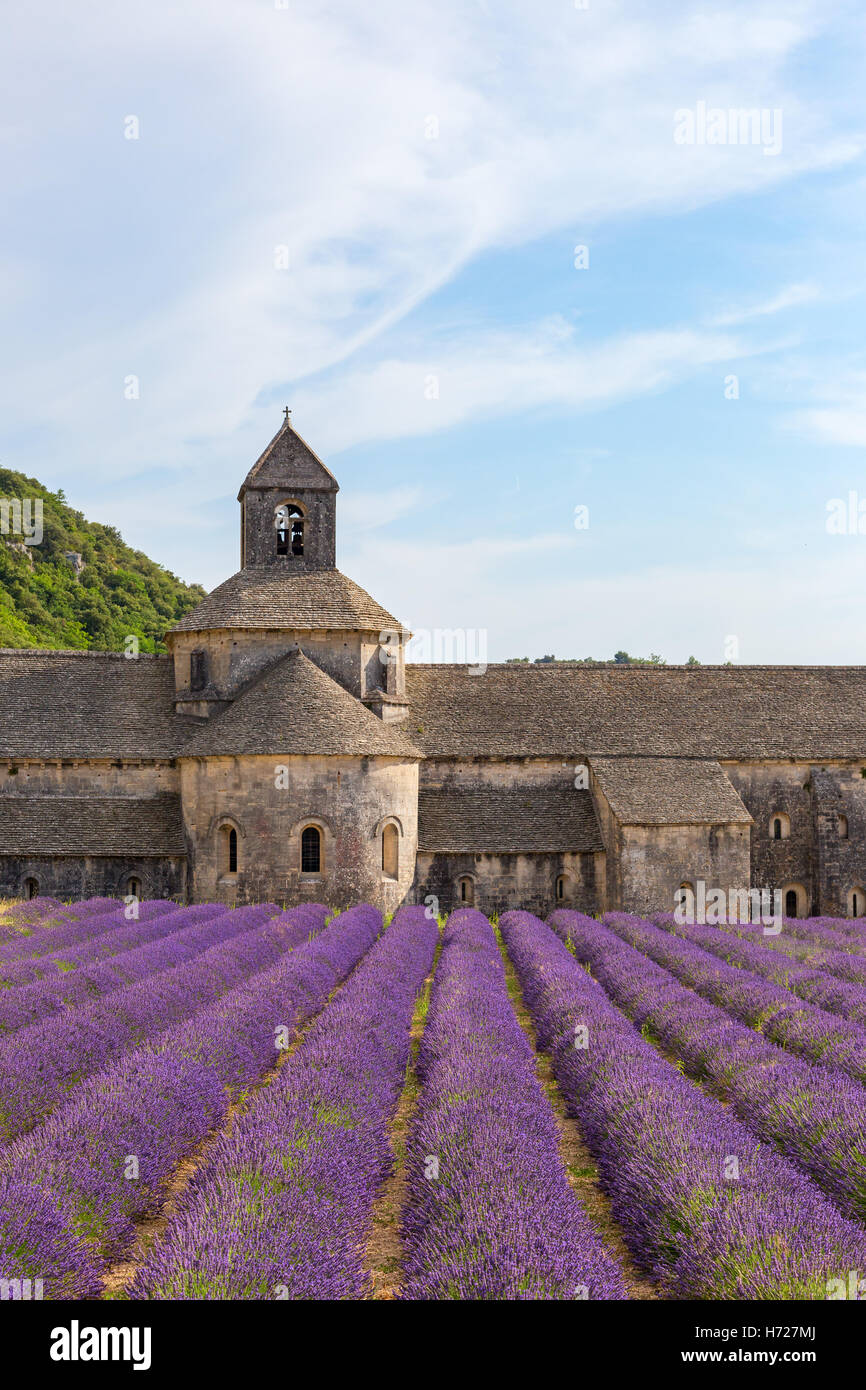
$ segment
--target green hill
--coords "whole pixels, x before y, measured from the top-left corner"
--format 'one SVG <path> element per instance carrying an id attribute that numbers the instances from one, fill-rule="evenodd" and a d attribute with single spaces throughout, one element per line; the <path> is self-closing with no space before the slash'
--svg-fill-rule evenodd
<path id="1" fill-rule="evenodd" d="M 137 636 L 142 652 L 163 651 L 163 633 L 205 595 L 201 586 L 184 584 L 166 569 L 125 544 L 116 528 L 90 522 L 67 504 L 62 489 L 55 494 L 24 474 L 0 468 L 0 647 L 86 648 L 121 651 L 129 635 Z M 15 529 L 14 499 L 42 499 L 42 543 L 29 546 Z"/>

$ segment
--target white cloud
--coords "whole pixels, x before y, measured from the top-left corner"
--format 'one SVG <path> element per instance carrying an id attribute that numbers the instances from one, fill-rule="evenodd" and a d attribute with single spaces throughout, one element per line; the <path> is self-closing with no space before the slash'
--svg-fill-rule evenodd
<path id="1" fill-rule="evenodd" d="M 866 447 L 866 372 L 849 362 L 824 360 L 820 362 L 797 362 L 791 367 L 791 376 L 801 395 L 811 399 L 809 404 L 782 417 L 781 426 L 820 443 L 860 448 Z"/>
<path id="2" fill-rule="evenodd" d="M 762 553 L 733 565 L 709 553 L 705 560 L 658 564 L 649 554 L 626 572 L 585 559 L 579 545 L 557 536 L 557 583 L 531 558 L 545 555 L 555 538 L 543 534 L 526 540 L 512 566 L 482 539 L 479 543 L 487 563 L 473 559 L 469 582 L 450 554 L 438 569 L 435 592 L 425 583 L 423 567 L 408 564 L 409 546 L 380 556 L 378 593 L 381 600 L 414 629 L 485 630 L 489 660 L 551 652 L 560 657 L 609 657 L 620 647 L 643 657 L 656 650 L 670 662 L 683 662 L 692 654 L 707 665 L 725 662 L 725 640 L 732 635 L 738 639 L 740 662 L 753 664 L 800 663 L 855 664 L 862 661 L 866 645 L 866 611 L 851 605 L 850 596 L 866 587 L 866 537 L 822 537 L 808 552 L 808 563 L 793 564 L 785 538 L 779 538 L 778 563 L 784 566 L 784 594 L 780 599 L 778 570 L 768 577 L 766 536 Z M 821 622 L 804 627 L 804 614 L 821 612 Z M 617 538 L 611 537 L 612 554 L 617 552 Z"/>
<path id="3" fill-rule="evenodd" d="M 373 530 L 401 519 L 419 507 L 423 502 L 427 508 L 431 505 L 432 500 L 421 487 L 400 487 L 377 492 L 357 491 L 341 494 L 339 504 L 340 526 L 346 533 Z"/>
<path id="4" fill-rule="evenodd" d="M 805 282 L 786 287 L 771 298 L 727 311 L 712 318 L 711 325 L 721 327 L 740 325 L 758 318 L 774 315 L 787 309 L 816 301 L 822 296 L 818 286 Z"/>
<path id="5" fill-rule="evenodd" d="M 866 447 L 866 397 L 859 409 L 813 409 L 796 412 L 789 423 L 791 428 L 806 431 L 812 438 L 825 443 L 862 448 Z"/>
<path id="6" fill-rule="evenodd" d="M 695 374 L 707 365 L 727 362 L 760 352 L 727 334 L 680 329 L 627 335 L 584 345 L 573 327 L 557 316 L 518 332 L 482 331 L 430 348 L 430 357 L 383 361 L 363 370 L 346 370 L 320 386 L 298 390 L 296 419 L 303 421 L 305 432 L 331 454 L 361 441 L 421 435 L 447 429 L 478 416 L 508 415 L 539 406 L 562 406 L 590 410 L 667 387 Z"/>
<path id="7" fill-rule="evenodd" d="M 829 18 L 826 4 L 732 3 L 713 17 L 698 3 L 650 9 L 637 18 L 615 5 L 530 12 L 515 0 L 488 13 L 451 1 L 412 4 L 383 0 L 362 12 L 344 0 L 326 8 L 303 1 L 284 11 L 227 0 L 189 11 L 160 0 L 129 12 L 98 0 L 83 11 L 58 12 L 46 28 L 36 11 L 15 11 L 5 37 L 4 89 L 29 138 L 13 154 L 7 215 L 36 227 L 58 208 L 55 182 L 92 215 L 83 236 L 66 227 L 52 262 L 34 251 L 34 268 L 56 289 L 52 313 L 62 315 L 70 284 L 101 277 L 101 263 L 123 261 L 126 238 L 141 245 L 127 272 L 152 284 L 152 307 L 144 308 L 127 288 L 90 323 L 71 302 L 61 333 L 27 319 L 7 330 L 7 418 L 20 423 L 37 415 L 63 439 L 88 430 L 90 447 L 76 462 L 87 471 L 135 471 L 159 456 L 183 466 L 196 440 L 223 440 L 254 416 L 264 388 L 305 378 L 371 344 L 485 249 L 518 244 L 560 228 L 565 239 L 603 219 L 640 211 L 694 208 L 853 156 L 858 141 L 834 130 L 818 106 L 798 99 L 785 63 Z M 673 111 L 693 98 L 740 105 L 750 91 L 785 111 L 786 153 L 769 168 L 759 149 L 683 149 L 672 142 Z M 134 424 L 121 393 L 122 378 L 130 371 L 142 377 L 142 400 Z M 124 145 L 119 125 L 128 110 L 142 118 L 142 141 Z M 273 269 L 273 247 L 289 245 L 291 270 Z M 197 254 L 189 243 L 189 226 L 201 226 Z M 430 116 L 438 121 L 437 139 L 426 138 Z"/>

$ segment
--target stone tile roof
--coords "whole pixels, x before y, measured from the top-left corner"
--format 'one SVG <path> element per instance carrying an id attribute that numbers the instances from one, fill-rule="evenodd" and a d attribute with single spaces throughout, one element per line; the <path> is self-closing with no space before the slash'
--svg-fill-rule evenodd
<path id="1" fill-rule="evenodd" d="M 375 633 L 400 627 L 399 622 L 358 585 L 336 569 L 287 573 L 281 565 L 244 568 L 215 589 L 173 628 L 173 632 L 196 631 L 224 628 L 240 628 L 274 630 L 367 630 Z"/>
<path id="2" fill-rule="evenodd" d="M 419 850 L 428 852 L 493 853 L 595 851 L 604 848 L 589 791 L 569 787 L 529 787 L 524 789 L 464 788 L 433 789 L 422 787 L 419 792 Z"/>
<path id="3" fill-rule="evenodd" d="M 191 723 L 175 714 L 173 666 L 169 657 L 144 656 L 129 660 L 121 654 L 72 651 L 0 650 L 0 757 L 13 762 L 18 759 L 172 758 Z"/>
<path id="4" fill-rule="evenodd" d="M 613 812 L 621 824 L 642 825 L 713 824 L 751 823 L 753 819 L 717 761 L 684 758 L 628 757 L 593 757 L 590 765 Z"/>
<path id="5" fill-rule="evenodd" d="M 156 856 L 182 856 L 186 854 L 180 796 L 163 794 L 148 798 L 75 796 L 37 796 L 5 794 L 0 797 L 0 853 L 19 855 L 115 856 L 133 859 Z"/>
<path id="6" fill-rule="evenodd" d="M 302 489 L 317 489 L 335 492 L 339 490 L 336 478 L 300 435 L 286 422 L 281 427 L 249 472 L 238 494 L 240 501 L 248 488 L 295 487 Z"/>
<path id="7" fill-rule="evenodd" d="M 251 755 L 285 756 L 308 755 L 393 756 L 418 760 L 422 755 L 399 724 L 385 724 L 298 650 L 272 665 L 224 710 L 207 721 L 186 743 L 180 756 Z"/>
<path id="8" fill-rule="evenodd" d="M 490 665 L 483 675 L 470 676 L 465 665 L 407 665 L 410 714 L 404 726 L 429 756 L 558 756 L 602 754 L 647 754 L 739 759 L 798 758 L 805 760 L 866 757 L 866 667 L 592 667 L 561 665 Z"/>

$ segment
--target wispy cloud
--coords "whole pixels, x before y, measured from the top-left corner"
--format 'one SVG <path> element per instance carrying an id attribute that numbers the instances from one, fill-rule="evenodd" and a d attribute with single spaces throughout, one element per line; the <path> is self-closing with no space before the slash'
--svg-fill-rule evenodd
<path id="1" fill-rule="evenodd" d="M 712 326 L 720 327 L 735 326 L 757 319 L 777 314 L 788 309 L 817 301 L 821 296 L 820 288 L 815 284 L 804 282 L 786 287 L 770 298 L 726 311 L 713 317 L 710 321 Z"/>
<path id="2" fill-rule="evenodd" d="M 332 453 L 363 441 L 436 433 L 481 416 L 508 416 L 539 407 L 599 408 L 669 387 L 712 365 L 741 359 L 763 351 L 760 345 L 751 346 L 725 333 L 684 329 L 625 335 L 601 342 L 583 343 L 574 327 L 557 316 L 516 332 L 482 331 L 439 345 L 427 358 L 388 359 L 363 370 L 345 371 L 321 385 L 296 392 L 297 407 L 309 432 Z"/>

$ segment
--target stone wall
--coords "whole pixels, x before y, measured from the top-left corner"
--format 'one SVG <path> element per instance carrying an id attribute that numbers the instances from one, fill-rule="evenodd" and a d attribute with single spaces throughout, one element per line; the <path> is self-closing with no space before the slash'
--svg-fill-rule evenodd
<path id="1" fill-rule="evenodd" d="M 862 915 L 866 906 L 866 782 L 859 764 L 833 767 L 822 766 L 810 768 L 812 812 L 813 874 L 815 910 L 825 915 L 846 916 L 851 914 L 853 893 L 857 893 L 857 914 Z M 840 819 L 845 816 L 847 835 L 840 833 Z"/>
<path id="2" fill-rule="evenodd" d="M 573 761 L 551 757 L 501 758 L 478 757 L 461 759 L 447 758 L 426 758 L 420 767 L 420 785 L 427 787 L 443 788 L 500 787 L 506 788 L 524 786 L 541 787 L 545 786 L 566 787 L 574 785 L 575 765 Z M 411 737 L 413 730 L 410 720 L 405 726 L 406 733 Z"/>
<path id="3" fill-rule="evenodd" d="M 604 889 L 604 853 L 438 854 L 420 851 L 417 856 L 416 876 L 411 895 L 412 902 L 423 904 L 431 895 L 437 901 L 432 905 L 436 911 L 449 912 L 463 905 L 458 881 L 465 876 L 472 880 L 474 905 L 487 914 L 500 913 L 511 908 L 521 908 L 544 917 L 556 907 L 570 907 L 591 914 L 601 911 Z M 559 876 L 565 876 L 565 895 L 560 901 L 556 896 L 556 881 Z"/>
<path id="4" fill-rule="evenodd" d="M 750 864 L 751 887 L 758 888 L 786 889 L 793 886 L 802 888 L 807 912 L 811 909 L 817 898 L 813 856 L 813 822 L 809 765 L 796 763 L 726 763 L 722 764 L 728 777 L 753 817 Z M 790 834 L 777 841 L 772 836 L 771 821 L 777 813 L 787 817 L 790 825 Z"/>
<path id="5" fill-rule="evenodd" d="M 235 902 L 275 901 L 281 903 L 321 900 L 337 908 L 366 900 L 389 912 L 405 900 L 414 878 L 417 837 L 417 763 L 394 758 L 298 757 L 281 760 L 273 757 L 182 759 L 181 784 L 186 831 L 190 847 L 193 890 L 195 899 Z M 316 824 L 323 836 L 323 865 L 320 874 L 303 875 L 300 866 L 300 834 L 306 824 Z M 398 878 L 387 878 L 382 869 L 382 829 L 389 820 L 396 824 L 399 837 Z M 239 872 L 231 876 L 221 855 L 221 825 L 233 825 L 238 832 Z"/>
<path id="6" fill-rule="evenodd" d="M 130 877 L 140 878 L 142 898 L 176 898 L 186 900 L 186 862 L 182 857 L 160 858 L 152 857 L 134 858 L 18 856 L 0 854 L 0 897 L 25 897 L 25 884 L 28 879 L 36 879 L 39 894 L 65 900 L 77 900 L 94 896 L 123 897 L 127 891 L 127 883 Z"/>
<path id="7" fill-rule="evenodd" d="M 740 889 L 749 887 L 750 861 L 750 827 L 747 823 L 726 825 L 625 826 L 620 827 L 621 856 L 614 890 L 609 895 L 611 909 L 641 914 L 674 910 L 676 892 L 681 883 L 703 880 L 709 888 Z"/>
<path id="8" fill-rule="evenodd" d="M 381 634 L 370 631 L 300 631 L 292 630 L 268 632 L 252 629 L 225 629 L 204 633 L 180 633 L 172 638 L 176 691 L 187 697 L 188 712 L 207 714 L 208 701 L 196 700 L 190 691 L 190 659 L 192 651 L 205 650 L 208 654 L 208 679 L 213 700 L 232 698 L 254 678 L 297 647 L 327 674 L 351 694 L 360 698 L 375 688 L 384 688 L 388 673 L 379 656 Z M 402 648 L 394 648 L 393 693 L 401 693 L 405 689 Z"/>
<path id="9" fill-rule="evenodd" d="M 24 760 L 14 763 L 0 762 L 0 799 L 5 794 L 83 796 L 122 796 L 145 797 L 163 793 L 177 793 L 180 789 L 180 773 L 175 763 L 168 761 L 151 762 L 122 760 L 78 761 L 69 760 L 53 762 Z"/>

